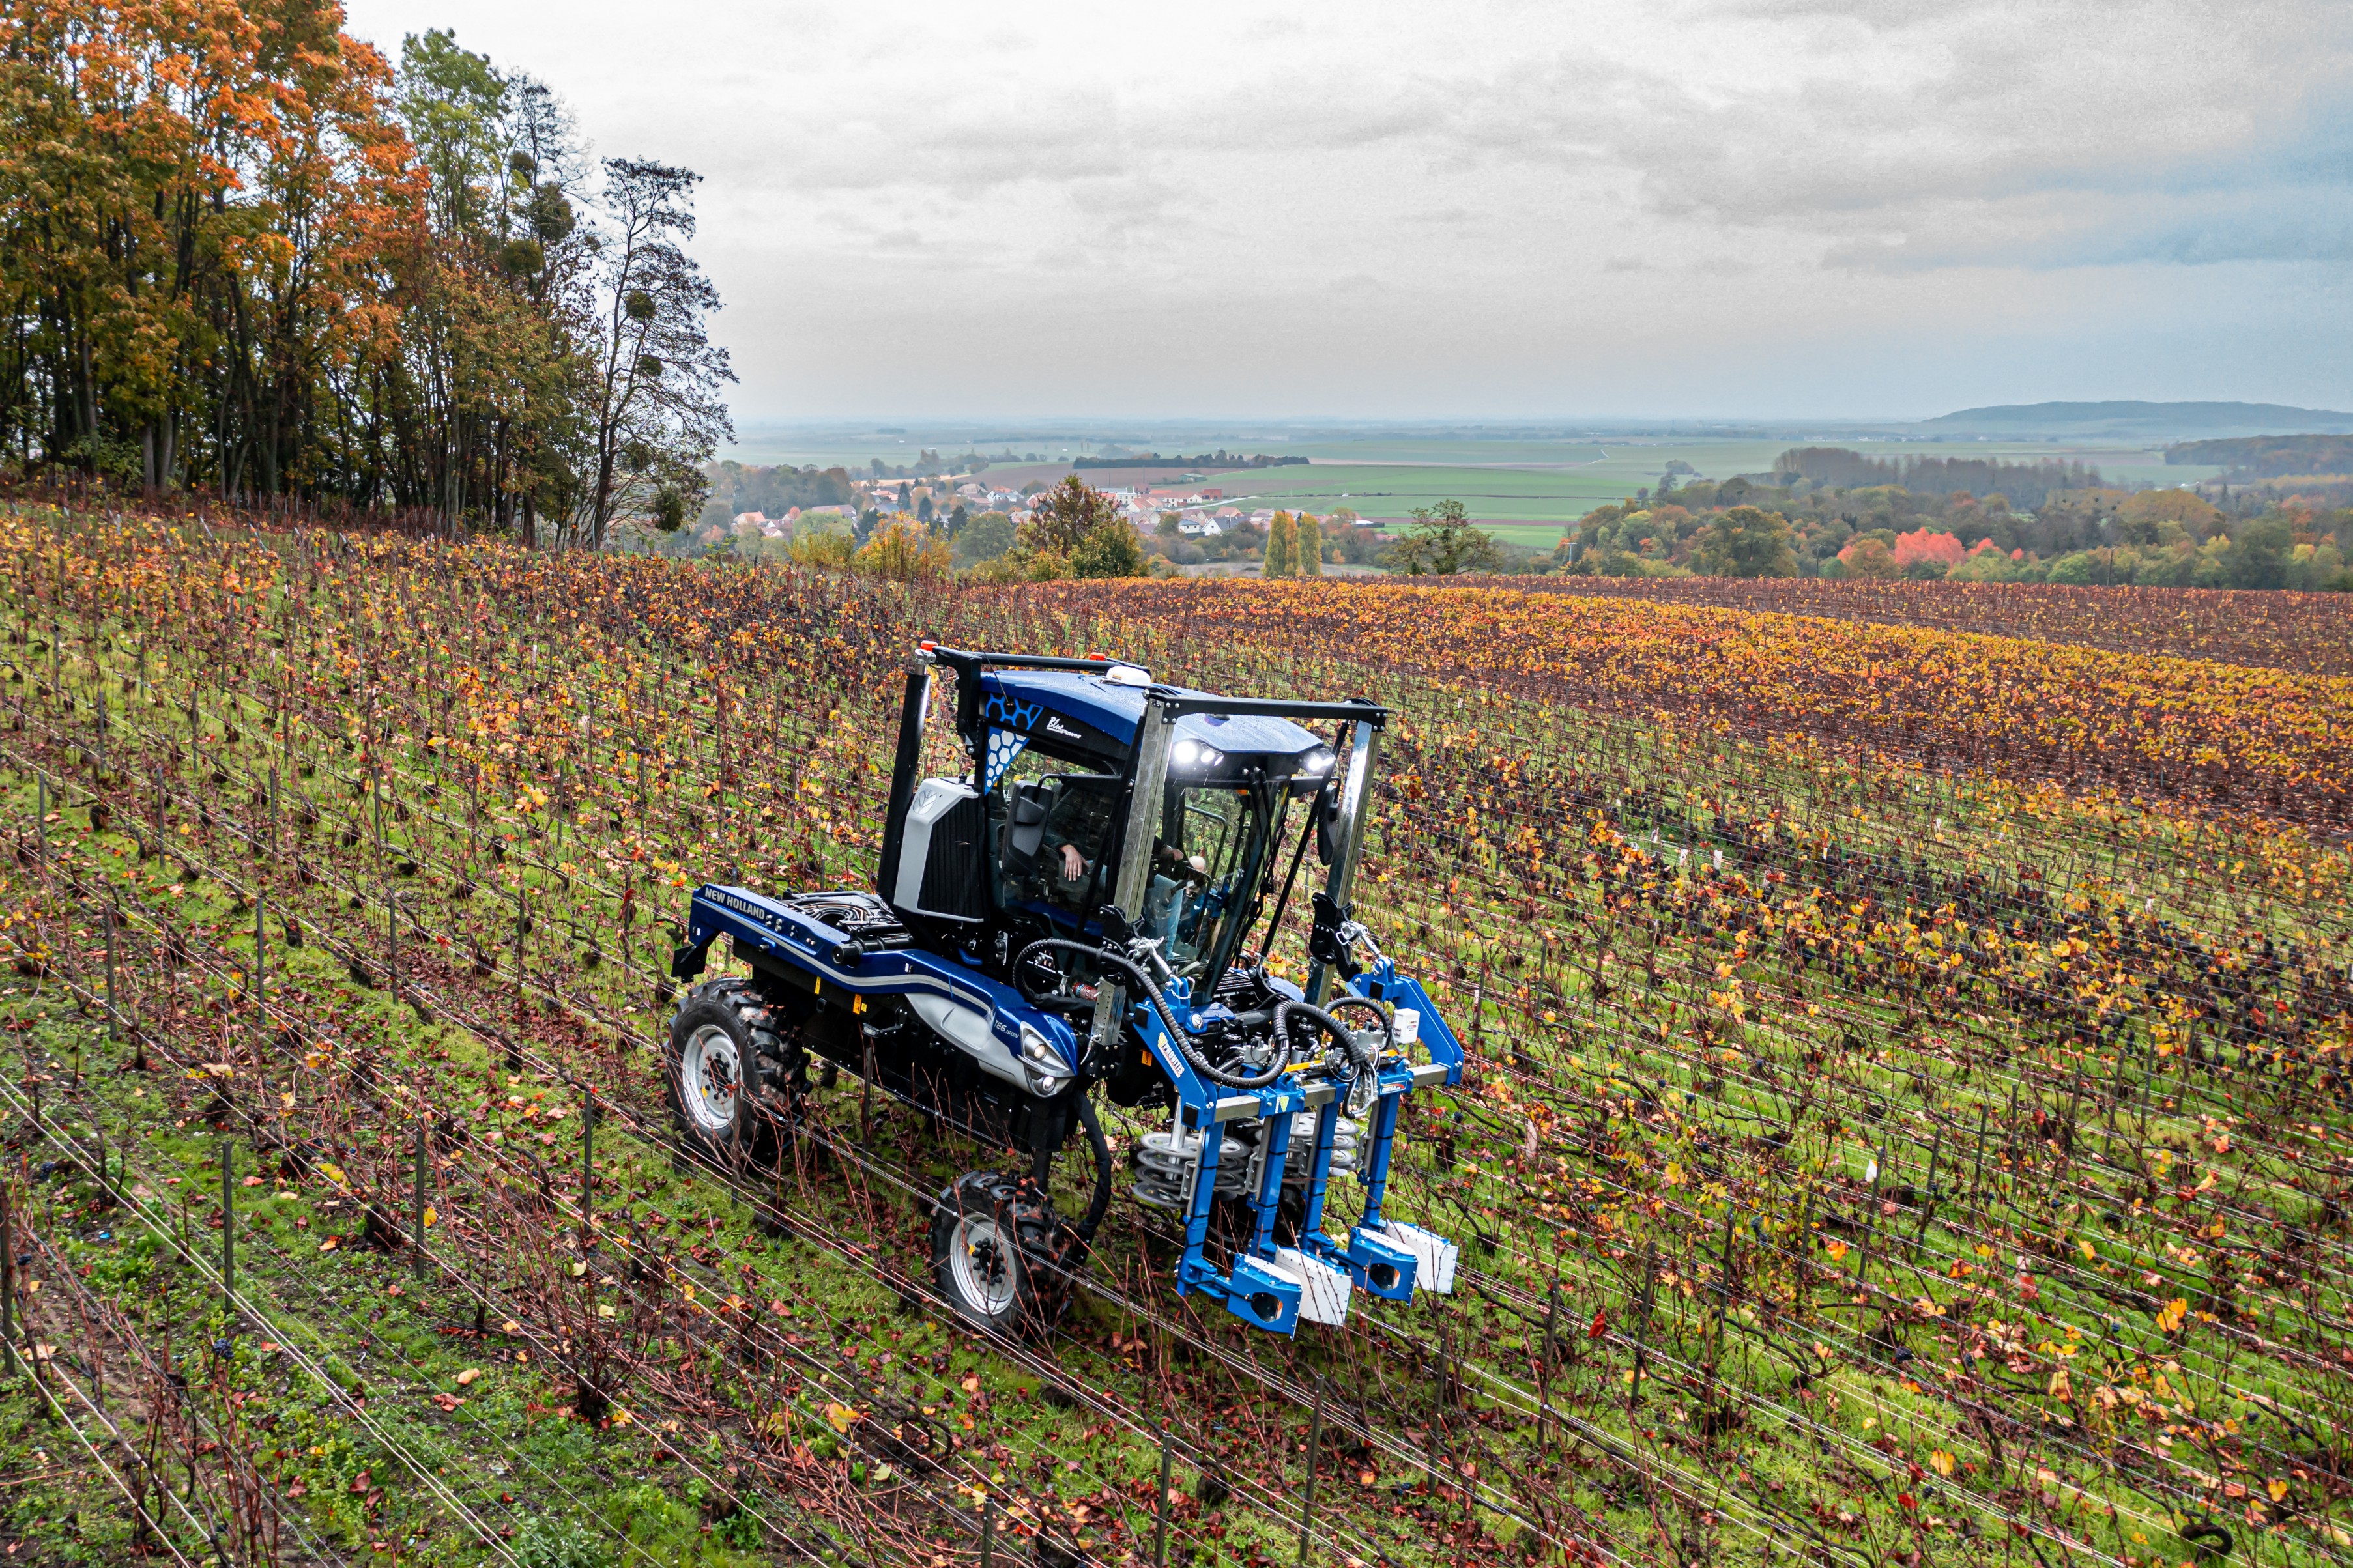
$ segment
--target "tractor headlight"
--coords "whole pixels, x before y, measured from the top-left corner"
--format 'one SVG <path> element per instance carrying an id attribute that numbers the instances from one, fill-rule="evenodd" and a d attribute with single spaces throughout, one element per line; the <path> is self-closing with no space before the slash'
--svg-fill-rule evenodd
<path id="1" fill-rule="evenodd" d="M 1305 754 L 1299 765 L 1299 771 L 1304 774 L 1321 774 L 1329 771 L 1335 760 L 1335 754 L 1331 748 L 1320 746 Z"/>
<path id="2" fill-rule="evenodd" d="M 1020 1059 L 1031 1091 L 1043 1099 L 1059 1092 L 1069 1072 L 1069 1066 L 1052 1044 L 1040 1031 L 1026 1024 L 1020 1029 Z"/>
<path id="3" fill-rule="evenodd" d="M 1223 760 L 1223 753 L 1215 749 L 1191 739 L 1185 739 L 1177 742 L 1172 749 L 1171 759 L 1176 767 L 1187 769 L 1214 767 Z"/>

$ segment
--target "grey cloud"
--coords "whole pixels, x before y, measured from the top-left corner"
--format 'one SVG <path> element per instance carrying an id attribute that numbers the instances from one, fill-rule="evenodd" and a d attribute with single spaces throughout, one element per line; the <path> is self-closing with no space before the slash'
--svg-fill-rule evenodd
<path id="1" fill-rule="evenodd" d="M 703 171 L 702 253 L 730 300 L 720 328 L 742 346 L 747 408 L 850 396 L 884 407 L 899 371 L 875 343 L 951 341 L 1030 380 L 926 379 L 911 395 L 983 405 L 1112 396 L 1220 402 L 1233 387 L 1279 385 L 1338 407 L 1442 396 L 1553 398 L 1572 384 L 1669 406 L 1684 358 L 1644 353 L 1663 342 L 1711 344 L 1693 405 L 1751 382 L 1725 371 L 1819 363 L 1839 388 L 1901 387 L 1913 412 L 1949 405 L 1927 377 L 1974 376 L 1967 402 L 2069 391 L 2008 384 L 2016 342 L 2131 345 L 2160 320 L 2235 323 L 2204 346 L 2211 362 L 2336 377 L 2330 347 L 2303 323 L 2334 310 L 2323 274 L 2353 254 L 2353 5 L 2296 0 L 1604 0 L 1546 4 L 1367 0 L 1269 13 L 1242 0 L 1197 0 L 1179 16 L 1048 0 L 980 12 L 919 0 L 709 0 L 688 19 L 649 28 L 613 0 L 351 1 L 358 30 L 378 40 L 455 20 L 465 43 L 559 85 L 603 151 L 658 156 Z M 1186 344 L 1175 380 L 1084 368 L 1132 348 L 1140 318 Z M 1873 363 L 1871 343 L 1921 342 L 1928 322 L 1958 345 Z"/>

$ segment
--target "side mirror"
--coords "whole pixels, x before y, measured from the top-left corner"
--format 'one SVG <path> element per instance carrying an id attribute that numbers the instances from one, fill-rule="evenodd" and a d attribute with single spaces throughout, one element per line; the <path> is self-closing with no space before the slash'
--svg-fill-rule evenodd
<path id="1" fill-rule="evenodd" d="M 1018 878 L 1034 875 L 1050 805 L 1043 785 L 1021 784 L 1013 789 L 1001 859 L 1005 873 Z"/>
<path id="2" fill-rule="evenodd" d="M 1340 848 L 1336 828 L 1340 815 L 1338 797 L 1332 781 L 1328 781 L 1313 801 L 1310 807 L 1315 817 L 1316 851 L 1320 862 L 1328 866 L 1335 859 Z"/>

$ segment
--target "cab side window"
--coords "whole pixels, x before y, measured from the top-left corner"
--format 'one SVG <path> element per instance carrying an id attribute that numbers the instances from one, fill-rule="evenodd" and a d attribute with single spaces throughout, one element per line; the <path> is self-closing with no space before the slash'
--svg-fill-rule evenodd
<path id="1" fill-rule="evenodd" d="M 1092 773 L 1032 751 L 1017 760 L 989 794 L 989 808 L 997 840 L 998 900 L 1001 906 L 1042 902 L 1058 912 L 1083 920 L 1108 899 L 1110 881 L 1103 857 L 1112 838 L 1119 780 L 1113 775 Z"/>

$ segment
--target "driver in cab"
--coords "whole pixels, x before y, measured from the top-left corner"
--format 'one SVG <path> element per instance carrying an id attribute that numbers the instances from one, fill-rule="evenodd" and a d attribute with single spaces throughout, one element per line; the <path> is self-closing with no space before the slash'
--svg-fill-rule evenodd
<path id="1" fill-rule="evenodd" d="M 1091 912 L 1101 898 L 1091 899 L 1089 891 L 1103 849 L 1110 841 L 1117 794 L 1116 781 L 1105 777 L 1098 786 L 1092 780 L 1066 779 L 1051 811 L 1045 838 L 1054 857 L 1050 875 L 1054 900 L 1079 912 Z M 1206 872 L 1206 862 L 1198 855 L 1188 857 L 1165 841 L 1155 841 L 1155 862 L 1165 870 L 1198 877 Z"/>

